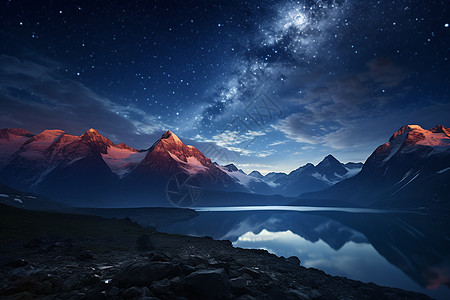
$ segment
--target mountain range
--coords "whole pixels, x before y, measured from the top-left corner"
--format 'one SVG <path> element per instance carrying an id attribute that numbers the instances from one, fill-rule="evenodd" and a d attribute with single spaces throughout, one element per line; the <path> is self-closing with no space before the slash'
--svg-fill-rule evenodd
<path id="1" fill-rule="evenodd" d="M 440 125 L 427 130 L 417 125 L 408 125 L 401 128 L 391 136 L 388 142 L 378 147 L 365 162 L 361 171 L 355 176 L 334 185 L 322 191 L 304 193 L 300 198 L 317 199 L 335 199 L 345 201 L 350 204 L 356 206 L 396 207 L 400 208 L 407 207 L 426 207 L 437 206 L 449 208 L 450 202 L 450 129 Z"/>
<path id="2" fill-rule="evenodd" d="M 90 129 L 80 136 L 71 135 L 59 130 L 45 130 L 36 136 L 23 129 L 1 129 L 0 134 L 0 181 L 22 191 L 38 193 L 50 198 L 74 205 L 161 205 L 168 204 L 167 195 L 168 181 L 179 174 L 194 177 L 201 188 L 210 191 L 236 192 L 267 195 L 279 194 L 285 196 L 296 196 L 303 192 L 317 191 L 343 179 L 350 174 L 347 167 L 330 155 L 315 167 L 310 163 L 288 174 L 280 173 L 276 176 L 269 174 L 263 177 L 257 170 L 248 175 L 233 164 L 222 166 L 212 162 L 193 146 L 185 145 L 172 131 L 167 131 L 148 149 L 138 150 L 122 143 L 115 144 L 94 129 Z M 361 164 L 354 164 L 356 170 Z"/>
<path id="3" fill-rule="evenodd" d="M 193 204 L 202 190 L 211 203 L 215 191 L 221 199 L 234 198 L 229 193 L 239 193 L 239 199 L 250 198 L 253 204 L 256 198 L 245 194 L 268 195 L 313 199 L 317 202 L 334 199 L 358 206 L 390 206 L 427 205 L 431 203 L 448 202 L 447 192 L 450 172 L 449 129 L 440 125 L 427 131 L 416 125 L 407 125 L 396 132 L 388 142 L 378 147 L 365 163 L 341 163 L 330 154 L 317 165 L 307 164 L 289 173 L 269 173 L 264 176 L 256 170 L 247 174 L 232 164 L 221 166 L 213 162 L 193 146 L 185 145 L 172 131 L 166 131 L 149 149 L 139 150 L 122 143 L 117 145 L 94 129 L 90 129 L 80 136 L 71 135 L 59 130 L 45 130 L 36 136 L 23 129 L 0 129 L 0 182 L 20 191 L 34 193 L 75 206 L 105 206 L 114 207 L 137 206 L 164 206 L 182 203 L 188 194 Z"/>

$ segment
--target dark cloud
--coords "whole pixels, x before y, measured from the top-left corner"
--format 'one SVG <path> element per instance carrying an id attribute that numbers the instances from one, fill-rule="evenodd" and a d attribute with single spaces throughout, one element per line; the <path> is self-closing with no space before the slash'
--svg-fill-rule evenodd
<path id="1" fill-rule="evenodd" d="M 92 127 L 97 129 L 104 135 L 117 141 L 126 141 L 136 147 L 149 146 L 164 128 L 163 124 L 154 117 L 133 106 L 124 106 L 118 105 L 106 98 L 100 96 L 79 82 L 61 78 L 57 74 L 57 65 L 46 65 L 3 55 L 0 59 L 0 112 L 0 127 L 22 127 L 32 132 L 37 133 L 45 129 L 54 128 L 61 129 L 69 133 L 80 134 Z"/>
<path id="2" fill-rule="evenodd" d="M 399 107 L 394 106 L 392 102 L 405 101 L 403 92 L 408 89 L 404 82 L 407 77 L 407 72 L 389 60 L 376 58 L 371 60 L 365 64 L 365 70 L 351 75 L 347 75 L 328 81 L 319 81 L 319 86 L 312 82 L 304 86 L 303 96 L 290 95 L 297 107 L 292 110 L 298 110 L 272 127 L 285 133 L 287 137 L 298 142 L 313 144 L 322 144 L 334 148 L 339 148 L 361 146 L 372 144 L 374 140 L 379 141 L 385 136 L 386 132 L 392 131 L 392 124 L 396 124 L 396 119 L 407 121 L 406 115 L 412 113 L 406 105 Z M 389 95 L 385 94 L 386 88 L 390 90 Z M 414 123 L 422 119 L 419 115 Z"/>

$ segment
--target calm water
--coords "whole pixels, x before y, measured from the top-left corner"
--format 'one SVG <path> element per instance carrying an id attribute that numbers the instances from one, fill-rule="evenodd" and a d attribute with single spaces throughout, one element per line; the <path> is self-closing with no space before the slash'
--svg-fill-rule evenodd
<path id="1" fill-rule="evenodd" d="M 159 229 L 166 232 L 187 234 L 197 236 L 210 236 L 216 239 L 226 239 L 231 241 L 235 247 L 265 249 L 279 256 L 298 256 L 303 266 L 318 268 L 330 274 L 344 276 L 353 279 L 425 293 L 437 299 L 450 299 L 450 218 L 438 211 L 426 213 L 398 212 L 368 209 L 361 209 L 302 207 L 254 207 L 198 208 L 200 216 L 185 222 L 181 222 Z"/>

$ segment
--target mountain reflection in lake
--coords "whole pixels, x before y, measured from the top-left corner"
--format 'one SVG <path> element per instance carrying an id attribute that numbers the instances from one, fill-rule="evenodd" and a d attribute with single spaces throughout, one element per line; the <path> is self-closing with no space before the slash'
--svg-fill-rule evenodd
<path id="1" fill-rule="evenodd" d="M 382 211 L 354 212 L 306 209 L 308 211 L 272 210 L 253 210 L 237 211 L 224 208 L 225 212 L 215 207 L 215 211 L 201 211 L 199 216 L 188 221 L 176 223 L 158 230 L 166 232 L 186 234 L 196 236 L 210 236 L 216 239 L 226 239 L 231 241 L 235 247 L 265 249 L 279 256 L 298 256 L 305 267 L 314 267 L 333 275 L 345 276 L 353 279 L 425 293 L 437 299 L 450 299 L 450 222 L 448 217 L 437 213 L 433 215 L 407 212 L 387 213 Z"/>

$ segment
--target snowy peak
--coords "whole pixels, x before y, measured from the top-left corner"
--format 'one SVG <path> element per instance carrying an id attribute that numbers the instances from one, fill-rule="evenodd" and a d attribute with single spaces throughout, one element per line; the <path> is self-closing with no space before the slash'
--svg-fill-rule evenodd
<path id="1" fill-rule="evenodd" d="M 8 140 L 13 138 L 16 137 L 28 137 L 28 138 L 33 136 L 30 132 L 21 128 L 3 128 L 5 129 L 0 129 L 0 139 L 4 139 Z"/>
<path id="2" fill-rule="evenodd" d="M 341 176 L 347 173 L 347 170 L 342 163 L 338 161 L 335 157 L 330 154 L 330 155 L 326 156 L 316 167 L 316 171 L 317 170 L 322 173 L 327 174 L 331 176 L 335 174 L 341 175 Z"/>
<path id="3" fill-rule="evenodd" d="M 85 141 L 92 145 L 95 149 L 97 151 L 103 154 L 107 154 L 107 148 L 110 147 L 114 146 L 114 143 L 110 140 L 101 135 L 96 129 L 91 128 L 79 138 L 83 141 Z"/>
<path id="4" fill-rule="evenodd" d="M 200 172 L 206 172 L 207 169 L 216 168 L 209 159 L 204 156 L 199 150 L 192 146 L 184 144 L 175 134 L 168 130 L 162 135 L 160 139 L 153 144 L 145 158 L 137 169 L 138 172 L 148 172 L 145 170 L 150 170 L 167 175 L 168 175 L 181 171 L 192 174 Z"/>
<path id="5" fill-rule="evenodd" d="M 127 150 L 135 152 L 139 151 L 138 150 L 123 143 L 120 143 L 114 146 L 119 149 Z"/>
<path id="6" fill-rule="evenodd" d="M 164 140 L 168 142 L 173 142 L 179 144 L 177 143 L 182 143 L 180 139 L 173 133 L 169 130 L 168 130 L 162 135 L 161 140 Z"/>
<path id="7" fill-rule="evenodd" d="M 331 167 L 337 165 L 341 165 L 341 164 L 335 157 L 330 154 L 326 156 L 316 167 Z"/>
<path id="8" fill-rule="evenodd" d="M 407 125 L 403 126 L 397 131 L 393 134 L 389 140 L 390 141 L 392 141 L 396 139 L 400 136 L 404 135 L 414 130 L 418 130 L 423 131 L 423 129 L 421 126 L 417 125 Z"/>
<path id="9" fill-rule="evenodd" d="M 439 125 L 429 130 L 434 133 L 442 133 L 446 135 L 448 137 L 450 137 L 450 128 L 447 128 L 442 125 Z"/>
<path id="10" fill-rule="evenodd" d="M 255 170 L 248 174 L 250 176 L 260 179 L 264 177 L 260 172 Z"/>
<path id="11" fill-rule="evenodd" d="M 438 147 L 450 147 L 450 129 L 440 125 L 428 130 L 424 129 L 418 125 L 406 125 L 399 129 L 389 140 L 389 145 L 400 147 L 400 144 L 404 144 L 405 147 L 419 145 L 423 146 Z"/>
<path id="12" fill-rule="evenodd" d="M 225 168 L 230 172 L 237 172 L 238 170 L 238 168 L 233 164 L 229 164 L 222 167 Z"/>

